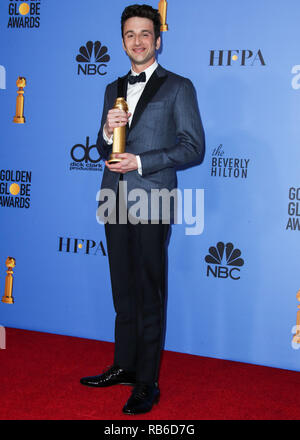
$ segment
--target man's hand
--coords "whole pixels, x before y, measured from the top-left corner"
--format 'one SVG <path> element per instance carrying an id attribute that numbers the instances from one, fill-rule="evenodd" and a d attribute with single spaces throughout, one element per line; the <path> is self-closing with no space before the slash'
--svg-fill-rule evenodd
<path id="1" fill-rule="evenodd" d="M 116 109 L 112 109 L 108 111 L 107 118 L 104 126 L 105 134 L 110 138 L 113 134 L 113 129 L 117 127 L 121 127 L 126 125 L 130 116 L 131 116 L 131 113 L 127 113 L 123 110 Z"/>
<path id="2" fill-rule="evenodd" d="M 110 164 L 106 161 L 105 163 L 107 167 L 108 167 L 110 171 L 121 173 L 123 174 L 128 172 L 134 170 L 138 169 L 138 165 L 137 160 L 135 155 L 130 153 L 119 153 L 114 156 L 121 158 L 122 158 L 122 161 L 114 164 Z"/>

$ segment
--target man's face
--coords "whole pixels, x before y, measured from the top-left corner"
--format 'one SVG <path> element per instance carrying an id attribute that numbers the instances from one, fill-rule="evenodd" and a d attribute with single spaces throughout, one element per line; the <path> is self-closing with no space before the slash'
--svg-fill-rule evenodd
<path id="1" fill-rule="evenodd" d="M 155 43 L 154 26 L 151 19 L 139 17 L 133 17 L 125 20 L 123 31 L 123 47 L 130 59 L 133 66 L 137 68 L 140 71 L 144 70 L 154 62 L 155 58 L 155 50 L 158 50 L 160 46 L 160 36 Z"/>

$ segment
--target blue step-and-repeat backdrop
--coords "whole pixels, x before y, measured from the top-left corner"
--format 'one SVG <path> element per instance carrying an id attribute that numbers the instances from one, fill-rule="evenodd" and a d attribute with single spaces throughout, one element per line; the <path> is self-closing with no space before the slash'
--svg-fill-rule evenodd
<path id="1" fill-rule="evenodd" d="M 289 369 L 300 370 L 300 344 L 291 341 L 295 332 L 298 301 L 296 295 L 300 287 L 300 77 L 299 24 L 300 4 L 298 0 L 205 1 L 191 0 L 169 0 L 167 12 L 168 31 L 162 34 L 163 45 L 157 61 L 165 68 L 191 79 L 195 86 L 206 136 L 207 149 L 204 164 L 178 171 L 179 188 L 197 190 L 205 204 L 193 225 L 179 224 L 172 227 L 168 264 L 168 312 L 165 348 L 169 350 Z M 97 195 L 103 174 L 103 164 L 94 146 L 99 128 L 105 85 L 129 71 L 129 61 L 121 47 L 120 14 L 128 3 L 124 0 L 63 0 L 0 0 L 0 294 L 4 295 L 7 256 L 15 258 L 13 293 L 15 304 L 0 303 L 0 325 L 108 341 L 113 341 L 114 319 L 104 227 L 96 221 Z M 24 98 L 24 124 L 15 123 L 18 77 L 25 77 Z M 157 8 L 159 0 L 149 0 L 149 4 Z"/>

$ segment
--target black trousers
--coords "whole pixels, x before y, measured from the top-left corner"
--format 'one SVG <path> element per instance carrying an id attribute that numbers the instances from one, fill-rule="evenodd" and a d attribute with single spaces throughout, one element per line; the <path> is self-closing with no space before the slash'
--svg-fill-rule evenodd
<path id="1" fill-rule="evenodd" d="M 106 223 L 105 228 L 114 306 L 116 314 L 115 325 L 115 345 L 114 364 L 129 371 L 136 371 L 137 382 L 152 384 L 158 381 L 160 358 L 165 327 L 165 294 L 166 246 L 170 225 L 162 224 L 112 224 Z"/>

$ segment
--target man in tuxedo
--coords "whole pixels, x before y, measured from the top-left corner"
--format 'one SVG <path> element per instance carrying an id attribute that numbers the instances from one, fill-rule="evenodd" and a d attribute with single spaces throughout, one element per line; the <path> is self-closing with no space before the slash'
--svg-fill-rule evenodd
<path id="1" fill-rule="evenodd" d="M 204 135 L 197 102 L 196 93 L 191 81 L 166 70 L 157 63 L 155 55 L 161 44 L 159 11 L 147 5 L 132 5 L 124 9 L 121 19 L 123 47 L 131 62 L 131 72 L 106 87 L 102 119 L 97 141 L 97 147 L 102 156 L 107 159 L 112 149 L 113 131 L 115 127 L 126 126 L 126 152 L 118 155 L 122 160 L 118 163 L 110 164 L 106 161 L 100 194 L 100 206 L 104 199 L 101 195 L 108 189 L 116 195 L 114 222 L 106 221 L 105 226 L 113 299 L 116 313 L 115 330 L 115 352 L 113 365 L 101 375 L 82 378 L 81 383 L 88 386 L 103 387 L 118 384 L 133 385 L 132 394 L 123 408 L 124 414 L 138 414 L 150 411 L 159 398 L 160 394 L 158 383 L 159 369 L 165 322 L 165 276 L 166 244 L 174 216 L 174 207 L 170 207 L 167 222 L 160 209 L 156 212 L 151 207 L 151 191 L 166 189 L 171 192 L 176 186 L 176 167 L 203 160 L 205 147 Z M 129 213 L 133 200 L 124 203 L 130 191 L 141 188 L 148 196 L 146 205 L 142 211 L 148 213 L 147 218 L 124 221 L 124 210 Z M 113 108 L 116 97 L 125 96 L 130 112 Z"/>

